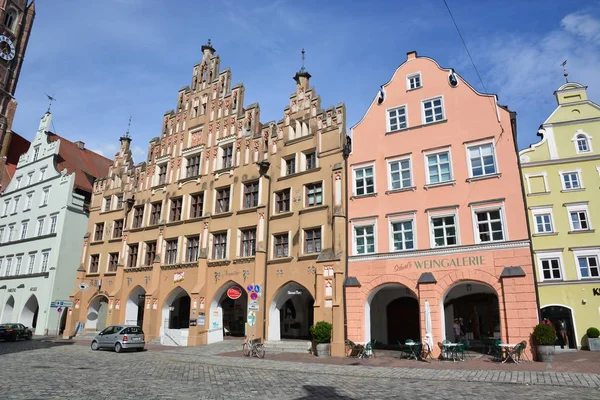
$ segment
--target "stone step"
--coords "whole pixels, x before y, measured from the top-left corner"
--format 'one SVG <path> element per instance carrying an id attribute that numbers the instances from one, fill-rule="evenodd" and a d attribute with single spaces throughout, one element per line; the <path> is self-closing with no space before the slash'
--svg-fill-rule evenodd
<path id="1" fill-rule="evenodd" d="M 311 341 L 265 341 L 264 346 L 265 350 L 273 352 L 305 353 L 304 354 L 311 352 Z"/>

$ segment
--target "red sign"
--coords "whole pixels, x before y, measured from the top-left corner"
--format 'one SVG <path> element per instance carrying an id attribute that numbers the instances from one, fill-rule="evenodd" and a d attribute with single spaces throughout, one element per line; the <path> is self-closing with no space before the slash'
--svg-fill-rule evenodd
<path id="1" fill-rule="evenodd" d="M 232 287 L 227 290 L 227 294 L 229 298 L 235 300 L 241 297 L 242 293 L 242 291 L 239 287 L 233 286 L 235 287 Z"/>

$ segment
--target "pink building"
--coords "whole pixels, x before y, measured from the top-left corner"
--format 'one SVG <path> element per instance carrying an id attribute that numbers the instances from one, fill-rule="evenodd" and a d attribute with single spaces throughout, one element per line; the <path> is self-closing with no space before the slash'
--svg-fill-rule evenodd
<path id="1" fill-rule="evenodd" d="M 349 205 L 349 266 L 347 286 L 348 339 L 361 343 L 374 339 L 386 345 L 395 345 L 408 339 L 426 341 L 425 307 L 429 306 L 434 354 L 439 354 L 437 343 L 445 339 L 456 342 L 453 324 L 456 318 L 462 318 L 462 336 L 470 340 L 474 346 L 482 345 L 490 338 L 499 338 L 505 343 L 527 342 L 538 319 L 532 262 L 515 142 L 515 114 L 498 104 L 495 96 L 479 93 L 451 69 L 443 69 L 432 59 L 411 52 L 370 106 L 363 118 L 352 129 L 353 151 L 349 158 L 351 194 Z"/>

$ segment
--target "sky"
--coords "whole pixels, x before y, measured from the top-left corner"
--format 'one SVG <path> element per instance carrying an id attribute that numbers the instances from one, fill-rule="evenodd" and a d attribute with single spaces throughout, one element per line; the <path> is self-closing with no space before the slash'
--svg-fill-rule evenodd
<path id="1" fill-rule="evenodd" d="M 480 81 L 442 0 L 372 0 L 368 1 L 320 0 L 218 0 L 209 2 L 189 0 L 36 0 L 36 17 L 15 97 L 19 104 L 12 129 L 31 141 L 48 104 L 45 92 L 58 99 L 52 106 L 54 132 L 73 141 L 82 140 L 91 149 L 113 158 L 130 117 L 133 156 L 136 163 L 145 160 L 149 141 L 160 134 L 163 114 L 176 106 L 178 90 L 191 83 L 193 65 L 201 61 L 201 47 L 210 38 L 221 59 L 221 68 L 231 68 L 234 83 L 244 83 L 246 105 L 259 102 L 262 122 L 281 119 L 295 86 L 292 77 L 301 66 L 301 49 L 306 48 L 306 66 L 324 108 L 343 102 L 347 105 L 347 130 L 361 119 L 382 84 L 386 83 L 410 51 L 436 59 L 442 67 L 453 68 L 479 91 L 498 94 L 500 103 L 517 112 L 519 149 L 539 140 L 536 130 L 557 105 L 553 93 L 564 81 L 561 63 L 566 59 L 569 80 L 588 85 L 588 98 L 600 104 L 600 0 L 447 0 L 481 77 Z"/>

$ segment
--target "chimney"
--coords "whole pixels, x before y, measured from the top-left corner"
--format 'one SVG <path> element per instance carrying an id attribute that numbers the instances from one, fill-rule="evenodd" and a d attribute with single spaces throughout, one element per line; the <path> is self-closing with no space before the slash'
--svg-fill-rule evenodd
<path id="1" fill-rule="evenodd" d="M 76 141 L 75 143 L 80 150 L 84 150 L 85 148 L 85 143 L 81 141 Z"/>
<path id="2" fill-rule="evenodd" d="M 409 60 L 416 59 L 417 57 L 417 52 L 413 50 L 413 51 L 408 52 L 407 55 L 407 60 Z"/>

